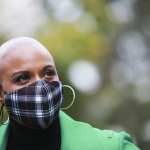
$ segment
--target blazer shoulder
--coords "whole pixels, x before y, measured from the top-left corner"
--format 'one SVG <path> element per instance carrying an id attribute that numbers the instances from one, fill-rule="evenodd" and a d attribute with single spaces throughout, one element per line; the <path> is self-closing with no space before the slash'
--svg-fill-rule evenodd
<path id="1" fill-rule="evenodd" d="M 77 121 L 71 118 L 71 117 L 64 113 L 61 113 L 61 118 L 62 135 L 63 139 L 65 139 L 63 143 L 66 143 L 70 145 L 70 148 L 73 147 L 71 146 L 76 144 L 73 143 L 79 143 L 75 145 L 77 146 L 74 146 L 74 150 L 82 149 L 91 150 L 97 150 L 101 149 L 106 150 L 110 149 L 111 150 L 139 150 L 133 143 L 132 139 L 127 133 L 123 132 L 117 132 L 110 130 L 102 130 L 94 127 L 87 123 Z"/>
<path id="2" fill-rule="evenodd" d="M 112 130 L 102 130 L 95 128 L 92 129 L 96 130 L 97 134 L 100 134 L 98 135 L 100 140 L 104 142 L 103 143 L 109 147 L 107 148 L 113 149 L 114 147 L 114 150 L 140 150 L 134 143 L 134 142 L 131 136 L 127 133 L 123 131 L 121 132 L 116 132 Z"/>

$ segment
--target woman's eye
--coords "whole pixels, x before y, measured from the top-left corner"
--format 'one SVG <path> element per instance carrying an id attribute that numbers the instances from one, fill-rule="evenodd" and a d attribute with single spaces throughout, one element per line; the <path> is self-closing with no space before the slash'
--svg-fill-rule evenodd
<path id="1" fill-rule="evenodd" d="M 14 79 L 15 83 L 21 83 L 21 84 L 25 83 L 30 79 L 28 75 L 22 74 L 24 75 L 20 75 Z"/>
<path id="2" fill-rule="evenodd" d="M 55 70 L 47 70 L 46 72 L 45 70 L 44 77 L 53 77 L 55 74 L 56 76 L 56 74 Z"/>

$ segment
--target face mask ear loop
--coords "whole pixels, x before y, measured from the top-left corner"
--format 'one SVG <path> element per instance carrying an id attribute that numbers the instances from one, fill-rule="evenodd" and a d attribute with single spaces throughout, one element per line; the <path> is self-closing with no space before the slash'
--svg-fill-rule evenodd
<path id="1" fill-rule="evenodd" d="M 67 85 L 63 85 L 63 87 L 68 88 L 72 91 L 73 97 L 73 98 L 71 102 L 67 107 L 61 108 L 62 110 L 66 110 L 70 108 L 70 107 L 74 104 L 75 100 L 76 95 L 75 97 L 75 92 L 73 88 L 71 86 Z"/>

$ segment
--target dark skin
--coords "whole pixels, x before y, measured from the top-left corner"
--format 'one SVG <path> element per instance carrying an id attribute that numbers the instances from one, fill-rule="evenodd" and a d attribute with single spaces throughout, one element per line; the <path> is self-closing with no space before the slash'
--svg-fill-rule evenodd
<path id="1" fill-rule="evenodd" d="M 26 86 L 36 81 L 41 79 L 45 79 L 51 82 L 52 81 L 59 81 L 59 78 L 57 74 L 55 65 L 52 56 L 46 49 L 46 48 L 42 47 L 35 42 L 30 39 L 26 38 L 27 39 L 18 38 L 18 41 L 13 43 L 13 42 L 7 46 L 2 49 L 3 53 L 0 53 L 0 82 L 1 80 L 0 89 L 0 103 L 4 103 L 4 92 L 14 91 Z"/>

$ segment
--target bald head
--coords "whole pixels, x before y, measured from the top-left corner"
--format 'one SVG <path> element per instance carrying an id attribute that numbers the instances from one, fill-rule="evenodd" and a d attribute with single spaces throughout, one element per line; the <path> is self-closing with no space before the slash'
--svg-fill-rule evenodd
<path id="1" fill-rule="evenodd" d="M 52 62 L 54 63 L 52 55 L 48 52 L 48 51 L 41 43 L 34 39 L 29 37 L 18 37 L 20 38 L 15 38 L 10 40 L 6 42 L 0 46 L 0 72 L 4 70 L 2 69 L 5 68 L 5 63 L 12 62 L 9 60 L 17 59 L 15 60 L 22 59 L 26 59 L 28 58 L 32 59 L 33 58 L 35 54 L 40 53 L 40 54 L 49 56 Z"/>
<path id="2" fill-rule="evenodd" d="M 41 43 L 32 38 L 26 37 L 18 37 L 20 38 L 15 38 L 8 41 L 4 43 L 4 44 L 0 46 L 0 80 L 4 90 L 7 91 L 12 91 L 23 87 L 37 80 L 42 79 L 54 80 L 58 80 L 58 78 L 55 66 L 52 55 L 49 52 Z"/>
<path id="3" fill-rule="evenodd" d="M 6 58 L 4 57 L 11 55 L 9 54 L 13 53 L 17 52 L 15 53 L 21 52 L 23 55 L 23 52 L 27 53 L 31 53 L 33 52 L 28 50 L 31 50 L 42 51 L 42 53 L 46 53 L 52 57 L 48 51 L 41 43 L 34 39 L 29 37 L 18 37 L 20 38 L 15 38 L 10 40 L 6 42 L 0 46 L 0 61 L 1 59 L 2 58 Z"/>

